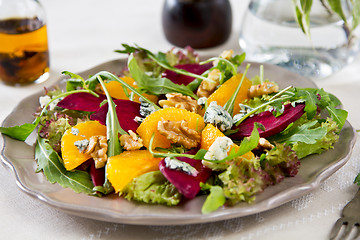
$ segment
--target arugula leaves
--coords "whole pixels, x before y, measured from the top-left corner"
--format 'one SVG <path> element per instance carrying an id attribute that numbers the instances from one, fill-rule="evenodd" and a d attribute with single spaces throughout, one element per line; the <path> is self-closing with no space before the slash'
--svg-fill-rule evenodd
<path id="1" fill-rule="evenodd" d="M 140 90 L 142 90 L 154 95 L 159 95 L 169 93 L 178 92 L 184 95 L 190 96 L 194 98 L 194 99 L 198 99 L 197 95 L 194 94 L 192 90 L 188 87 L 184 85 L 179 85 L 174 83 L 167 78 L 157 77 L 151 77 L 146 74 L 139 66 L 135 58 L 130 54 L 128 61 L 128 67 L 131 75 L 134 79 L 138 85 Z"/>
<path id="2" fill-rule="evenodd" d="M 26 123 L 22 125 L 10 127 L 0 127 L 0 132 L 10 137 L 21 141 L 25 141 L 28 137 L 35 129 L 39 124 L 43 115 L 47 113 L 47 109 L 49 105 L 57 99 L 65 97 L 74 93 L 84 92 L 92 94 L 95 96 L 99 96 L 96 93 L 89 89 L 85 89 L 83 90 L 75 90 L 67 92 L 62 93 L 52 98 L 44 107 L 39 115 L 33 122 L 34 123 Z"/>
<path id="3" fill-rule="evenodd" d="M 52 148 L 48 143 L 46 139 L 38 137 L 36 146 L 35 151 L 35 158 L 38 164 L 37 172 L 43 170 L 44 174 L 49 182 L 53 183 L 57 182 L 63 187 L 67 187 L 72 189 L 78 193 L 82 192 L 91 195 L 97 195 L 96 191 L 93 190 L 94 186 L 91 179 L 90 175 L 86 172 L 77 170 L 71 171 L 67 171 L 63 165 L 62 160 L 58 154 Z"/>

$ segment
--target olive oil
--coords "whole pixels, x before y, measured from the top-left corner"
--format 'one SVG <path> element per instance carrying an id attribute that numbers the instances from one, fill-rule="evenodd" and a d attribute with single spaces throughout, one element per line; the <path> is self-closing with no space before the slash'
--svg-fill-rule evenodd
<path id="1" fill-rule="evenodd" d="M 15 18 L 0 20 L 0 80 L 9 85 L 24 84 L 36 81 L 49 71 L 49 56 L 46 25 L 42 21 L 36 17 L 32 18 Z"/>

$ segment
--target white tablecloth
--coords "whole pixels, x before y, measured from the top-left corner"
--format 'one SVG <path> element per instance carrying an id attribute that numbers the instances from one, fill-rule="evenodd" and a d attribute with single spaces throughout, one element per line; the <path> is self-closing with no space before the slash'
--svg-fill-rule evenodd
<path id="1" fill-rule="evenodd" d="M 0 167 L 0 239 L 152 239 L 277 239 L 327 239 L 330 230 L 340 213 L 342 208 L 353 196 L 358 188 L 352 183 L 360 168 L 359 159 L 360 145 L 357 141 L 351 158 L 347 164 L 323 183 L 320 188 L 304 196 L 271 210 L 251 216 L 213 223 L 182 226 L 135 226 L 103 222 L 69 215 L 46 205 L 22 192 L 16 185 L 13 174 L 5 167 Z M 106 61 L 121 57 L 113 50 L 121 48 L 121 43 L 137 44 L 155 51 L 159 50 L 166 51 L 172 46 L 166 41 L 161 29 L 161 10 L 163 1 L 136 0 L 132 1 L 110 0 L 99 1 L 93 0 L 42 0 L 48 19 L 48 30 L 51 55 L 51 78 L 46 83 L 21 87 L 0 86 L 0 123 L 8 115 L 21 99 L 38 91 L 45 86 L 50 86 L 58 77 L 63 70 L 78 72 Z M 360 114 L 357 108 L 360 98 L 360 55 L 356 61 L 331 77 L 315 82 L 321 87 L 339 97 L 349 112 L 349 121 L 357 130 L 360 126 Z M 248 1 L 232 0 L 233 16 L 233 32 L 228 42 L 222 46 L 200 52 L 218 54 L 221 50 L 231 48 L 239 52 L 237 38 L 242 16 Z"/>

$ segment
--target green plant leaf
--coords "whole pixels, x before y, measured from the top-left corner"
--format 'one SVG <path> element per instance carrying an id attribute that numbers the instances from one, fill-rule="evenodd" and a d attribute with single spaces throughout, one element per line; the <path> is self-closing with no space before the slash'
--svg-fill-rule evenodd
<path id="1" fill-rule="evenodd" d="M 158 95 L 169 93 L 177 92 L 185 95 L 193 97 L 195 99 L 199 99 L 187 86 L 183 85 L 179 85 L 172 82 L 166 78 L 154 78 L 147 75 L 139 66 L 135 58 L 130 55 L 128 62 L 128 67 L 131 75 L 134 79 L 138 85 L 140 89 L 144 90 L 151 94 Z"/>
<path id="2" fill-rule="evenodd" d="M 301 142 L 309 144 L 314 144 L 318 140 L 322 138 L 326 135 L 327 131 L 327 130 L 326 126 L 313 127 L 319 122 L 316 119 L 315 121 L 311 121 L 303 124 L 304 125 L 297 126 L 285 135 L 281 137 L 276 139 L 276 141 L 281 142 L 293 143 L 297 142 Z"/>
<path id="3" fill-rule="evenodd" d="M 25 141 L 27 138 L 34 130 L 37 126 L 37 124 L 25 123 L 25 124 L 17 126 L 9 127 L 0 127 L 0 132 L 10 137 L 21 141 Z"/>
<path id="4" fill-rule="evenodd" d="M 347 21 L 346 17 L 343 10 L 342 3 L 343 2 L 345 1 L 339 0 L 327 0 L 328 3 L 332 11 L 334 11 L 344 22 L 346 26 L 348 24 Z"/>
<path id="5" fill-rule="evenodd" d="M 235 90 L 232 95 L 226 103 L 225 102 L 224 108 L 232 117 L 233 113 L 236 98 L 240 90 L 247 73 L 248 70 L 250 66 L 250 64 L 247 64 L 246 68 L 243 74 L 242 73 L 242 77 L 240 81 L 240 82 Z"/>
<path id="6" fill-rule="evenodd" d="M 120 154 L 122 150 L 121 149 L 119 138 L 119 134 L 127 134 L 127 132 L 122 129 L 119 123 L 117 116 L 116 110 L 116 106 L 107 90 L 104 82 L 100 76 L 98 74 L 97 78 L 103 89 L 107 98 L 108 106 L 108 110 L 106 118 L 107 137 L 108 141 L 108 150 L 107 154 L 109 158 L 110 157 Z"/>
<path id="7" fill-rule="evenodd" d="M 35 158 L 37 161 L 38 167 L 37 171 L 42 171 L 50 183 L 57 183 L 66 188 L 70 188 L 79 193 L 85 193 L 91 195 L 96 195 L 96 191 L 93 191 L 94 186 L 91 180 L 90 175 L 86 172 L 77 170 L 71 171 L 67 171 L 63 165 L 60 156 L 52 148 L 47 142 L 47 140 L 39 137 L 37 139 L 35 150 Z"/>
<path id="8" fill-rule="evenodd" d="M 352 10 L 353 23 L 352 24 L 352 30 L 356 30 L 354 29 L 357 28 L 360 22 L 360 0 L 354 0 L 350 1 L 352 2 L 353 9 Z"/>
<path id="9" fill-rule="evenodd" d="M 98 96 L 97 94 L 90 90 L 73 90 L 75 91 L 65 92 L 60 94 L 51 99 L 44 107 L 39 115 L 33 122 L 34 123 L 26 123 L 18 126 L 6 127 L 0 127 L 0 132 L 8 136 L 17 140 L 24 141 L 28 138 L 28 137 L 35 129 L 39 124 L 43 115 L 47 113 L 47 109 L 50 104 L 57 99 L 73 94 L 73 93 L 84 92 L 93 94 L 94 96 Z"/>
<path id="10" fill-rule="evenodd" d="M 226 201 L 226 199 L 224 195 L 223 190 L 220 186 L 211 186 L 210 189 L 210 193 L 207 197 L 203 205 L 201 210 L 203 214 L 207 214 L 212 212 L 216 210 L 220 207 L 224 205 Z"/>
<path id="11" fill-rule="evenodd" d="M 327 109 L 330 116 L 338 125 L 339 126 L 339 130 L 341 130 L 343 126 L 344 125 L 348 115 L 348 112 L 345 110 L 341 109 L 337 109 L 332 106 L 328 106 Z"/>
<path id="12" fill-rule="evenodd" d="M 293 0 L 295 7 L 296 18 L 299 25 L 303 32 L 310 38 L 310 13 L 312 5 L 313 0 Z"/>

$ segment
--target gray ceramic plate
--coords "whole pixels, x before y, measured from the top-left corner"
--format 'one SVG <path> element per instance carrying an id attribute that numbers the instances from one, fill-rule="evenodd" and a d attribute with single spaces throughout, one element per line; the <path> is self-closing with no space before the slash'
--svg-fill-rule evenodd
<path id="1" fill-rule="evenodd" d="M 131 202 L 113 195 L 101 198 L 88 196 L 84 194 L 78 194 L 69 189 L 65 189 L 57 184 L 52 184 L 47 181 L 42 173 L 35 173 L 36 165 L 34 158 L 34 151 L 35 133 L 25 142 L 20 142 L 4 136 L 4 144 L 1 154 L 1 159 L 14 173 L 17 184 L 21 190 L 47 204 L 68 213 L 88 218 L 119 223 L 150 225 L 168 225 L 201 223 L 222 220 L 249 215 L 271 209 L 301 196 L 318 187 L 320 183 L 344 165 L 348 160 L 355 141 L 354 130 L 347 121 L 340 135 L 340 139 L 333 149 L 321 155 L 310 156 L 302 160 L 300 171 L 295 178 L 287 178 L 279 184 L 268 188 L 262 193 L 257 196 L 256 201 L 252 204 L 239 204 L 235 206 L 222 208 L 210 214 L 201 215 L 201 207 L 204 201 L 204 197 L 198 197 L 177 207 L 170 207 L 155 205 L 148 205 Z M 275 66 L 264 64 L 266 77 L 279 83 L 282 88 L 292 85 L 302 87 L 317 87 L 313 82 L 301 76 Z M 8 127 L 33 121 L 32 115 L 38 105 L 38 97 L 44 93 L 40 92 L 23 100 L 5 120 L 3 126 Z M 117 72 L 126 64 L 126 60 L 114 60 L 95 67 L 80 74 L 85 77 L 102 70 Z M 259 64 L 253 62 L 247 76 L 251 77 L 258 74 Z M 58 83 L 62 87 L 66 86 L 61 78 Z"/>

